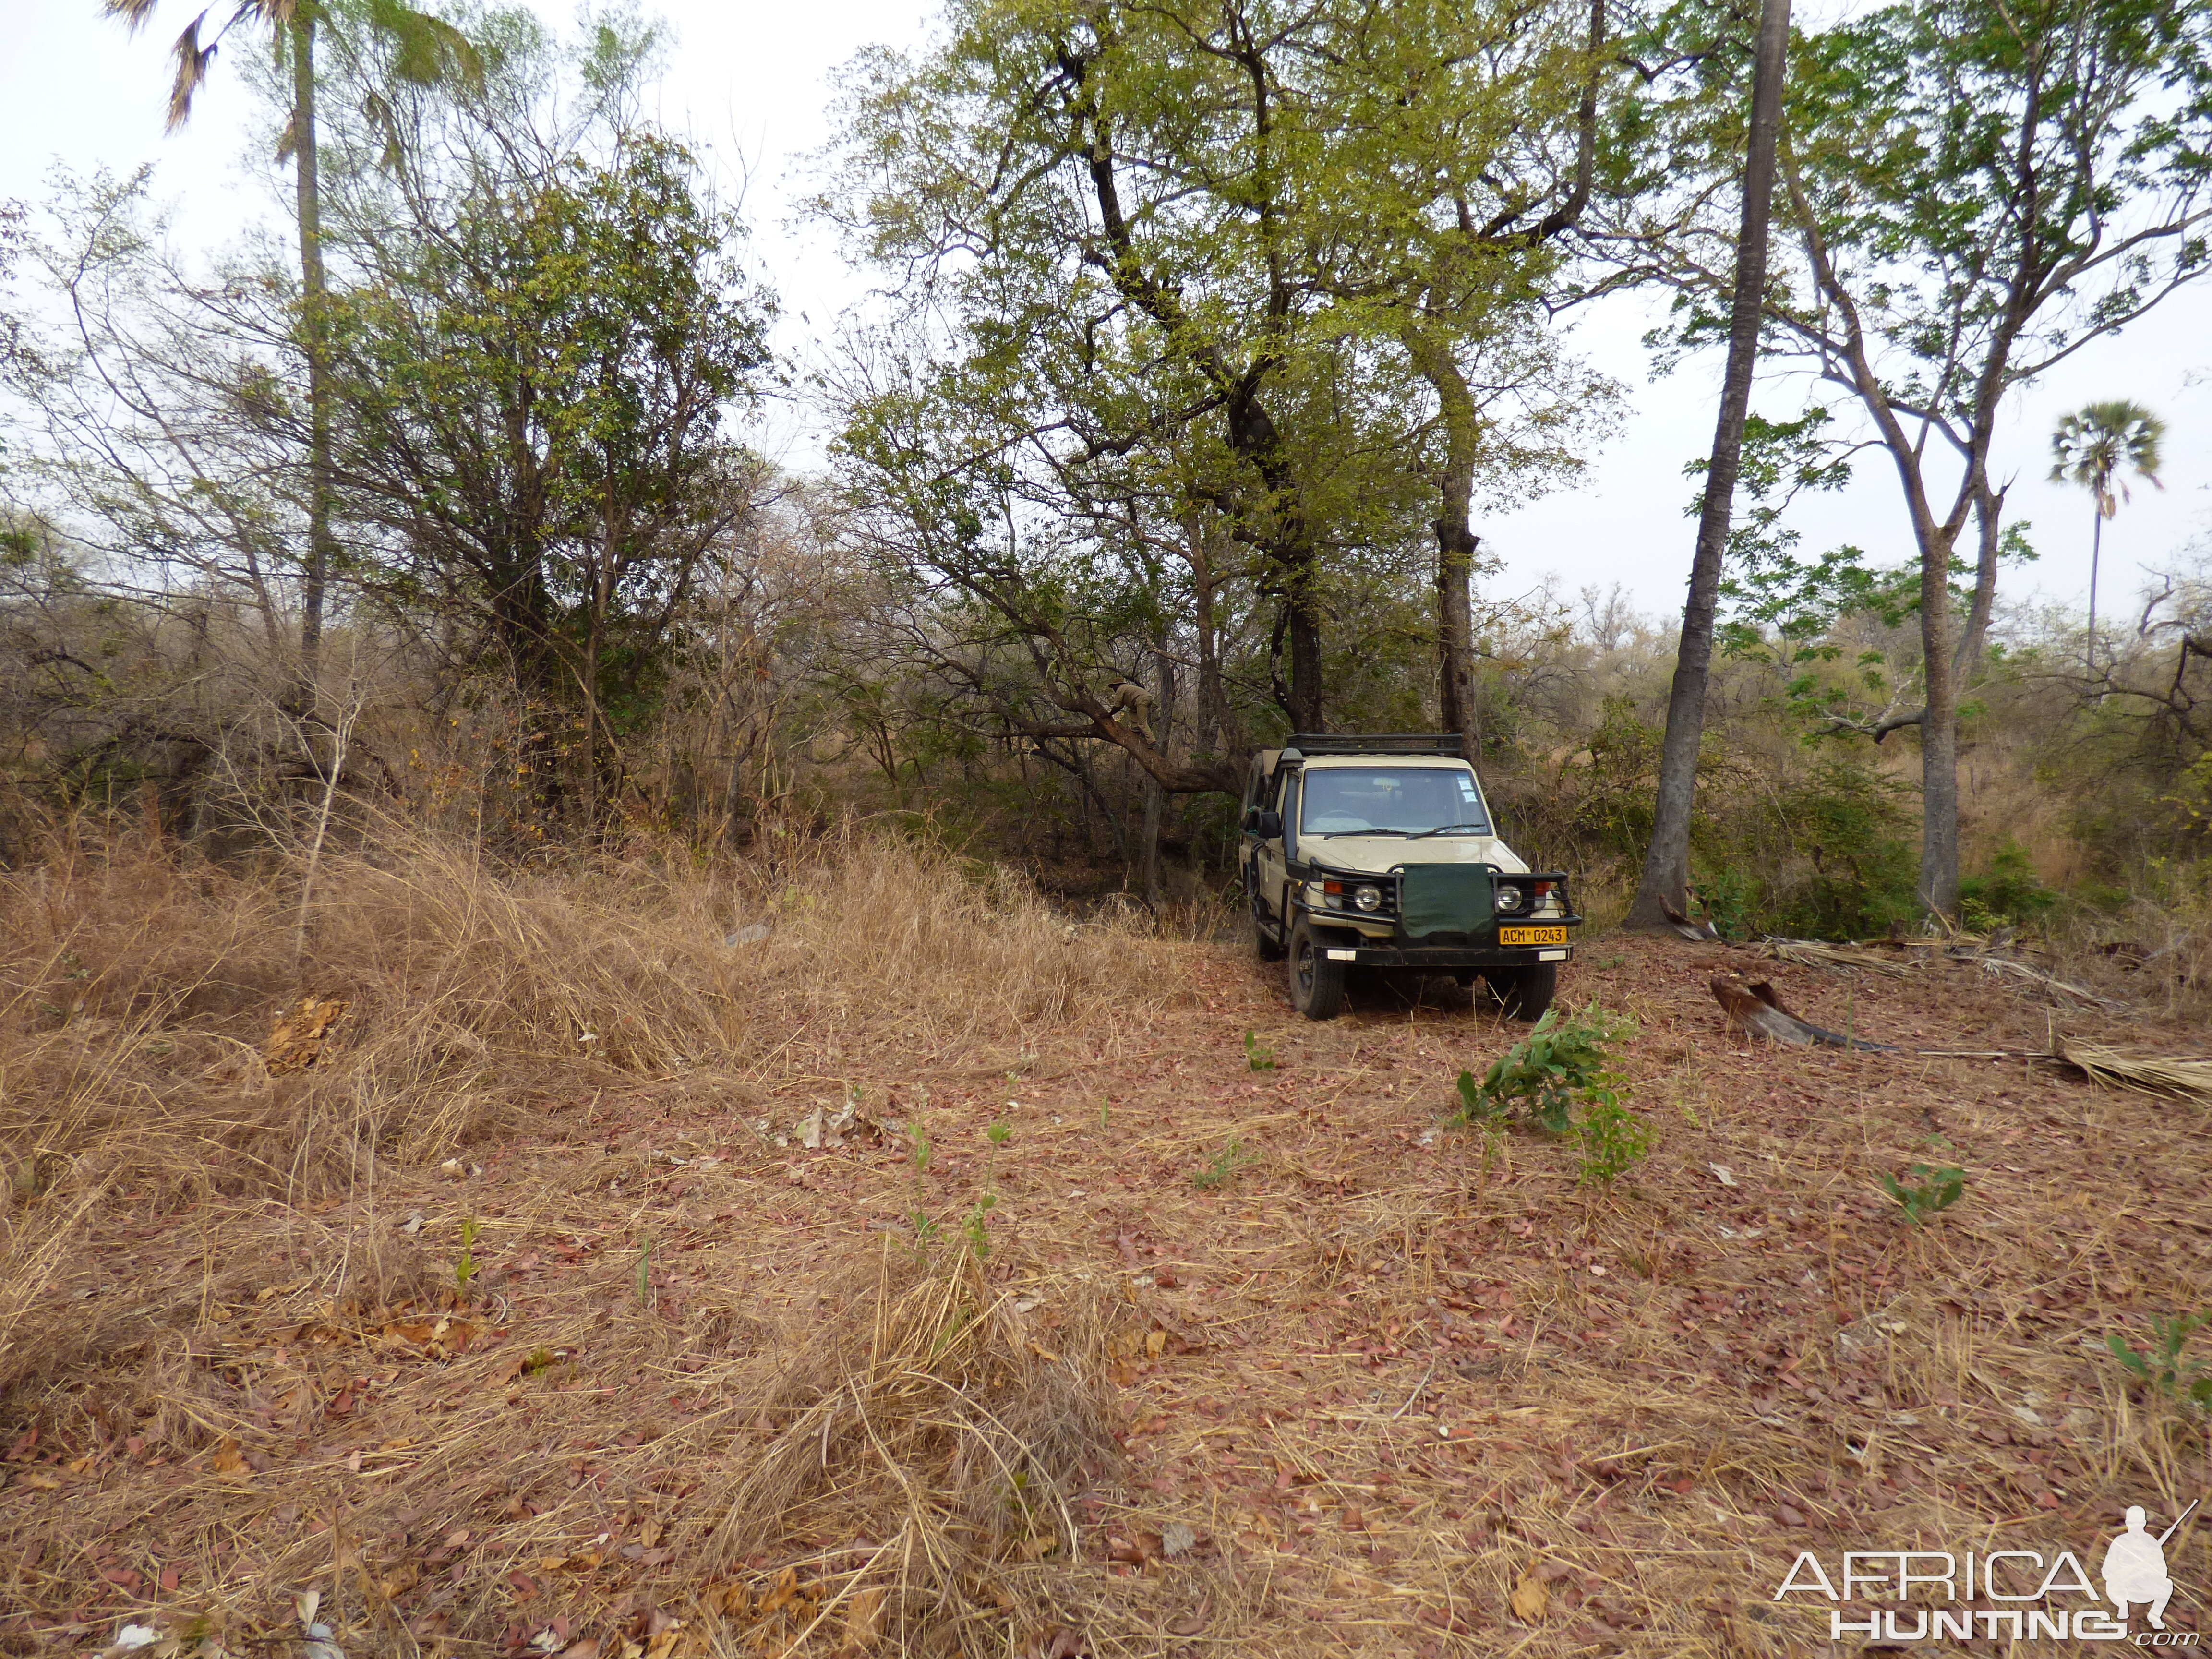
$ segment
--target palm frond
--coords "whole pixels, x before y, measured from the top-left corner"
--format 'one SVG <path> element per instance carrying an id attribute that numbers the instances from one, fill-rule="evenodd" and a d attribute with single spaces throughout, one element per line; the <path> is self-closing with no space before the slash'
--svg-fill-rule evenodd
<path id="1" fill-rule="evenodd" d="M 133 33 L 144 26 L 155 9 L 157 0 L 104 0 L 103 13 L 108 16 L 123 18 Z"/>
<path id="2" fill-rule="evenodd" d="M 204 12 L 189 24 L 172 48 L 177 68 L 167 113 L 167 128 L 173 132 L 188 120 L 194 93 L 204 80 L 216 53 L 218 42 L 210 42 L 204 48 L 199 45 L 199 30 L 207 15 Z"/>

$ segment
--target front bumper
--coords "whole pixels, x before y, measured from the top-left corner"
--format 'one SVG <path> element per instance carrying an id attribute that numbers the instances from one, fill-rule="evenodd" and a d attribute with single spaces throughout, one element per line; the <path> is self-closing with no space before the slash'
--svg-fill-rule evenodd
<path id="1" fill-rule="evenodd" d="M 1328 959 L 1364 967 L 1409 969 L 1450 969 L 1533 966 L 1546 963 L 1560 963 L 1572 959 L 1574 945 L 1527 947 L 1399 946 L 1367 939 L 1330 936 L 1334 930 L 1316 929 L 1316 945 Z"/>

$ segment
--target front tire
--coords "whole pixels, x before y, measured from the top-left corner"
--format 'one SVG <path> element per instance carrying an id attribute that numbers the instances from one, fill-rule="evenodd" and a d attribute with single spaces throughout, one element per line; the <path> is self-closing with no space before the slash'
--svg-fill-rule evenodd
<path id="1" fill-rule="evenodd" d="M 1559 965 L 1554 962 L 1517 968 L 1484 969 L 1484 976 L 1503 1013 L 1507 1018 L 1534 1022 L 1549 1009 L 1556 994 Z"/>
<path id="2" fill-rule="evenodd" d="M 1310 1020 L 1325 1021 L 1335 1018 L 1342 1009 L 1346 981 L 1346 963 L 1329 959 L 1308 924 L 1302 920 L 1292 927 L 1289 944 L 1287 975 L 1291 1004 L 1296 1012 Z"/>

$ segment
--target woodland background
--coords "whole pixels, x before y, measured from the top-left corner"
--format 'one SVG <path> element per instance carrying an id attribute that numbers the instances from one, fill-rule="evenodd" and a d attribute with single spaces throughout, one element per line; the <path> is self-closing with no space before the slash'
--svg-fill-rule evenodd
<path id="1" fill-rule="evenodd" d="M 1494 592 L 1480 538 L 1485 505 L 1567 488 L 1607 437 L 1620 387 L 1565 348 L 1558 325 L 1587 296 L 1638 283 L 1677 295 L 1674 350 L 1723 331 L 1752 19 L 1722 7 L 1517 9 L 954 7 L 928 53 L 854 64 L 810 223 L 884 284 L 884 320 L 840 335 L 803 383 L 765 345 L 778 300 L 746 276 L 746 231 L 690 150 L 643 115 L 665 45 L 641 15 L 610 11 L 557 38 L 528 13 L 363 4 L 238 7 L 221 59 L 179 58 L 252 87 L 285 183 L 310 141 L 313 240 L 180 251 L 165 240 L 150 179 L 58 175 L 48 198 L 8 207 L 1 644 L 11 860 L 32 857 L 40 823 L 81 809 L 139 816 L 219 858 L 362 836 L 380 813 L 444 829 L 514 860 L 563 856 L 672 832 L 706 854 L 872 817 L 1029 870 L 1054 891 L 1190 909 L 1201 929 L 1235 908 L 1232 811 L 1246 753 L 1295 727 L 1462 730 L 1522 850 L 1579 872 L 1594 915 L 1620 915 L 1647 835 L 1676 628 L 1606 592 Z M 1887 398 L 1960 507 L 1944 546 L 1960 646 L 1961 901 L 1969 925 L 2051 921 L 2159 948 L 2202 921 L 2211 788 L 2206 549 L 2171 549 L 2148 592 L 2110 591 L 2094 648 L 2081 616 L 2014 607 L 1998 575 L 2035 552 L 1995 481 L 1964 475 L 2006 388 L 2151 308 L 2202 262 L 2203 20 L 2113 5 L 2009 15 L 1961 5 L 1885 10 L 1797 36 L 1787 118 L 1797 197 L 1778 200 L 1767 355 L 1802 368 L 1749 429 L 1692 837 L 1694 886 L 1723 930 L 1844 935 L 1921 921 L 1916 875 L 1925 650 L 1918 571 L 1796 542 L 1791 503 L 1889 460 L 1874 407 L 1836 367 L 1813 250 L 1850 262 Z M 779 471 L 744 442 L 764 398 L 805 398 L 835 434 L 828 472 Z M 2007 167 L 2064 205 L 2023 241 Z M 2039 260 L 2050 303 L 2019 318 L 2005 309 Z M 2063 115 L 2022 125 L 2023 88 Z"/>

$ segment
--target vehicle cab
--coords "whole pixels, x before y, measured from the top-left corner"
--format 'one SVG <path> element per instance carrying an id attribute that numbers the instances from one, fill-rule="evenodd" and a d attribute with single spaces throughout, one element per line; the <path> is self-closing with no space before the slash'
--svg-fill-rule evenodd
<path id="1" fill-rule="evenodd" d="M 1286 962 L 1292 1006 L 1310 1019 L 1330 1019 L 1341 1009 L 1346 971 L 1364 967 L 1450 974 L 1467 985 L 1480 976 L 1509 1016 L 1534 1020 L 1549 1006 L 1581 917 L 1573 914 L 1564 872 L 1533 871 L 1498 836 L 1479 781 L 1455 734 L 1294 734 L 1285 747 L 1255 756 L 1244 799 L 1241 862 L 1261 957 Z"/>

